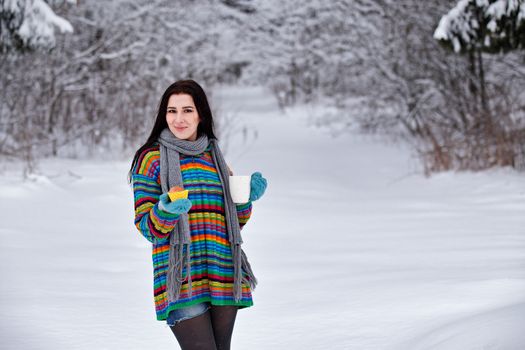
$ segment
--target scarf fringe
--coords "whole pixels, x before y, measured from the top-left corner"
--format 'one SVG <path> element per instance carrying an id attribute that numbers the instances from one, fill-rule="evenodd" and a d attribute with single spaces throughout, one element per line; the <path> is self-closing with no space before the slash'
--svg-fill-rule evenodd
<path id="1" fill-rule="evenodd" d="M 250 264 L 248 261 L 247 257 L 243 250 L 241 248 L 242 259 L 241 263 L 242 269 L 245 272 L 246 276 L 243 276 L 243 282 L 250 286 L 251 290 L 255 289 L 258 282 L 254 274 Z"/>
<path id="2" fill-rule="evenodd" d="M 234 244 L 232 250 L 234 261 L 236 262 L 234 265 L 234 299 L 237 303 L 242 297 L 242 284 L 248 285 L 251 290 L 254 290 L 257 284 L 257 280 L 247 259 L 246 255 L 242 249 L 240 244 Z"/>
<path id="3" fill-rule="evenodd" d="M 189 292 L 190 298 L 192 294 L 192 287 L 191 289 L 192 280 L 190 270 L 190 245 L 187 243 L 177 243 L 170 249 L 169 256 L 169 265 L 167 275 L 167 285 L 173 285 L 175 288 L 167 288 L 168 296 L 168 300 L 175 301 L 179 299 L 182 285 L 184 281 L 188 280 Z M 182 266 L 186 264 L 186 278 L 183 278 L 183 271 Z"/>

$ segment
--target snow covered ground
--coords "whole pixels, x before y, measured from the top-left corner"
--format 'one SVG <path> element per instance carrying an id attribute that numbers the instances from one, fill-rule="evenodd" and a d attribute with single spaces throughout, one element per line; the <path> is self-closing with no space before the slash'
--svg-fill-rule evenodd
<path id="1" fill-rule="evenodd" d="M 239 311 L 232 346 L 236 349 L 375 349 L 525 350 L 525 177 L 507 169 L 476 173 L 443 173 L 425 179 L 405 147 L 379 143 L 375 138 L 351 133 L 333 139 L 327 129 L 309 127 L 306 107 L 282 114 L 270 96 L 260 89 L 224 89 L 214 94 L 214 105 L 235 118 L 238 133 L 226 146 L 227 159 L 236 175 L 261 171 L 270 184 L 264 197 L 254 204 L 253 216 L 243 230 L 244 246 L 260 283 L 254 293 L 254 307 Z M 3 163 L 0 178 L 0 256 L 1 276 L 0 338 L 2 349 L 177 349 L 175 337 L 164 323 L 155 320 L 153 301 L 150 244 L 134 229 L 132 193 L 125 180 L 130 162 L 116 159 L 103 161 L 47 160 L 41 164 L 41 174 L 22 182 L 19 171 Z"/>

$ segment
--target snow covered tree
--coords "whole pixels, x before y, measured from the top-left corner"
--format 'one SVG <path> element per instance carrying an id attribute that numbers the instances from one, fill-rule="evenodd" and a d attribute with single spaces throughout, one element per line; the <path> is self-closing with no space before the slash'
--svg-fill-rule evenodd
<path id="1" fill-rule="evenodd" d="M 439 24 L 434 33 L 434 38 L 438 40 L 458 53 L 465 53 L 469 56 L 471 73 L 477 77 L 477 84 L 471 84 L 471 90 L 475 92 L 479 91 L 480 109 L 477 113 L 485 118 L 487 123 L 491 123 L 490 109 L 486 92 L 485 69 L 483 59 L 483 52 L 493 53 L 504 52 L 516 49 L 525 49 L 525 2 L 521 0 L 460 0 L 455 7 L 442 17 Z"/>
<path id="2" fill-rule="evenodd" d="M 0 56 L 0 155 L 27 158 L 54 155 L 72 156 L 115 149 L 125 152 L 136 147 L 150 128 L 160 95 L 168 84 L 179 78 L 194 78 L 212 92 L 215 84 L 240 82 L 271 87 L 283 106 L 295 103 L 322 103 L 323 109 L 313 117 L 324 126 L 332 126 L 335 134 L 356 123 L 370 131 L 405 137 L 425 159 L 429 172 L 450 169 L 481 169 L 492 165 L 519 164 L 517 154 L 525 154 L 515 141 L 522 131 L 525 97 L 522 87 L 525 76 L 522 57 L 513 52 L 496 56 L 485 54 L 487 107 L 491 116 L 498 115 L 494 130 L 512 130 L 508 133 L 494 133 L 489 137 L 481 137 L 479 80 L 467 56 L 453 54 L 431 39 L 440 17 L 450 9 L 454 1 L 386 0 L 292 0 L 288 1 L 266 0 L 124 0 L 79 2 L 71 7 L 68 0 L 46 0 L 58 15 L 71 21 L 75 34 L 56 36 L 54 51 L 33 50 L 29 54 L 18 55 L 12 46 L 15 35 L 3 28 L 20 28 L 22 17 L 13 12 L 3 11 L 1 33 L 5 49 L 15 53 Z M 0 0 L 3 10 L 9 5 L 36 4 L 44 0 Z"/>
<path id="3" fill-rule="evenodd" d="M 49 5 L 59 5 L 67 2 L 76 4 L 76 0 L 0 0 L 0 53 L 4 53 L 12 50 L 21 51 L 55 47 L 55 28 L 64 33 L 73 33 L 73 26 L 65 19 L 55 14 Z"/>
<path id="4" fill-rule="evenodd" d="M 363 15 L 373 7 L 372 1 L 358 1 L 336 0 L 328 2 L 320 0 L 292 0 L 284 2 L 273 2 L 261 0 L 256 0 L 251 3 L 257 11 L 250 19 L 246 32 L 247 40 L 252 46 L 244 45 L 250 52 L 254 52 L 251 65 L 245 70 L 254 79 L 270 86 L 283 106 L 304 101 L 311 101 L 323 96 L 334 96 L 334 91 L 343 95 L 353 88 L 352 74 L 359 74 L 356 63 L 359 59 L 355 44 L 359 39 Z"/>
<path id="5" fill-rule="evenodd" d="M 517 63 L 510 51 L 525 49 L 525 2 L 521 0 L 460 0 L 449 12 L 442 17 L 434 33 L 434 38 L 455 52 L 464 54 L 469 64 L 468 69 L 470 76 L 466 76 L 465 83 L 471 95 L 471 107 L 462 109 L 463 120 L 469 120 L 463 134 L 474 153 L 485 152 L 486 155 L 481 157 L 487 166 L 493 164 L 523 167 L 524 150 L 521 146 L 524 132 L 523 115 L 520 111 L 523 107 L 523 94 L 516 89 L 515 83 L 522 84 L 524 79 L 522 64 Z M 499 54 L 494 60 L 489 54 Z M 514 72 L 509 74 L 509 67 Z"/>
<path id="6" fill-rule="evenodd" d="M 239 25 L 245 21 L 249 11 L 242 2 L 224 2 L 217 0 L 210 0 L 191 3 L 181 0 L 116 0 L 108 2 L 79 2 L 77 6 L 64 6 L 63 12 L 75 28 L 75 34 L 57 37 L 55 49 L 47 52 L 36 50 L 24 55 L 4 55 L 0 61 L 0 87 L 0 150 L 0 155 L 29 159 L 52 155 L 77 155 L 117 148 L 135 147 L 150 127 L 161 92 L 176 79 L 191 77 L 203 84 L 209 92 L 215 83 L 235 81 L 241 74 L 245 56 L 236 52 L 244 36 L 237 34 Z"/>
<path id="7" fill-rule="evenodd" d="M 434 33 L 434 38 L 449 46 L 456 52 L 468 52 L 475 50 L 492 53 L 517 49 L 525 49 L 525 0 L 460 0 L 455 7 L 442 17 L 439 24 Z"/>

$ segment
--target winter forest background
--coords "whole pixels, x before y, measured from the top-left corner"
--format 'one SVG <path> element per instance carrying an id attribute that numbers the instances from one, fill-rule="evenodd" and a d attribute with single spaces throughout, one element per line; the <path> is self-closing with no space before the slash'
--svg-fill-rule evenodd
<path id="1" fill-rule="evenodd" d="M 151 245 L 135 230 L 133 190 L 126 180 L 132 155 L 149 134 L 162 91 L 176 79 L 192 78 L 203 85 L 210 99 L 222 151 L 235 174 L 248 174 L 259 170 L 268 180 L 268 188 L 243 230 L 244 247 L 259 282 L 254 294 L 255 307 L 238 312 L 232 344 L 233 349 L 451 350 L 523 350 L 525 342 L 525 104 L 525 2 L 521 0 L 192 0 L 0 0 L 0 277 L 0 349 L 166 349 L 176 347 L 176 341 L 166 325 L 154 320 Z"/>
<path id="2" fill-rule="evenodd" d="M 427 173 L 452 169 L 478 170 L 502 166 L 525 169 L 525 54 L 525 6 L 518 0 L 420 1 L 415 0 L 301 1 L 215 0 L 198 1 L 156 0 L 148 1 L 2 0 L 0 30 L 1 45 L 0 154 L 4 157 L 24 158 L 30 169 L 38 158 L 46 156 L 80 156 L 115 147 L 127 152 L 136 148 L 149 130 L 160 94 L 167 85 L 178 78 L 192 77 L 211 90 L 216 84 L 241 84 L 269 87 L 283 108 L 298 104 L 321 103 L 327 107 L 314 116 L 321 124 L 332 125 L 335 134 L 356 126 L 364 130 L 409 142 L 418 155 Z"/>

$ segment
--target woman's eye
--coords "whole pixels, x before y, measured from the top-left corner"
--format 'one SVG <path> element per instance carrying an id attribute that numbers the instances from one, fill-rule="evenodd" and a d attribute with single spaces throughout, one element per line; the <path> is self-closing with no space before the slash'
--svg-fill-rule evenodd
<path id="1" fill-rule="evenodd" d="M 187 109 L 183 111 L 186 113 L 190 113 L 194 110 L 190 109 Z"/>
<path id="2" fill-rule="evenodd" d="M 173 110 L 169 110 L 166 112 L 171 113 L 175 113 L 175 111 Z"/>

